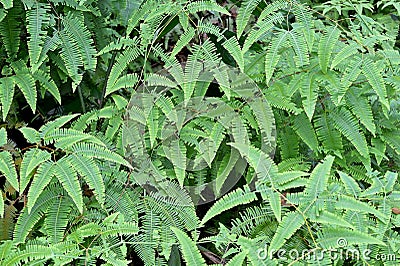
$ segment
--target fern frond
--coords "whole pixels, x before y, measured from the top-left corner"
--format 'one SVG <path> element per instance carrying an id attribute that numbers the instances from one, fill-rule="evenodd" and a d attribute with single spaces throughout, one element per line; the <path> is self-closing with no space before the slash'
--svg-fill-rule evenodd
<path id="1" fill-rule="evenodd" d="M 0 172 L 4 175 L 6 179 L 11 185 L 15 190 L 19 191 L 19 184 L 17 174 L 12 156 L 8 151 L 1 151 L 0 154 Z"/>
<path id="2" fill-rule="evenodd" d="M 13 7 L 13 0 L 2 0 L 0 1 L 5 9 L 9 9 Z"/>
<path id="3" fill-rule="evenodd" d="M 51 155 L 49 152 L 36 148 L 28 151 L 24 154 L 24 156 L 20 169 L 20 191 L 24 191 L 29 182 L 31 177 L 32 177 L 32 173 L 38 166 L 44 162 L 49 161 L 51 157 Z"/>
<path id="4" fill-rule="evenodd" d="M 200 224 L 203 225 L 209 220 L 225 211 L 230 209 L 239 205 L 247 204 L 257 199 L 255 192 L 251 191 L 247 186 L 243 189 L 239 188 L 225 195 L 214 204 L 207 212 L 202 219 Z"/>
<path id="5" fill-rule="evenodd" d="M 378 96 L 382 106 L 386 108 L 383 110 L 390 110 L 389 101 L 388 101 L 386 88 L 382 75 L 376 66 L 376 64 L 371 60 L 367 58 L 363 61 L 362 71 L 371 86 Z"/>
<path id="6" fill-rule="evenodd" d="M 71 39 L 76 45 L 72 46 L 77 47 L 83 62 L 84 68 L 87 70 L 94 70 L 96 67 L 96 55 L 97 53 L 92 40 L 90 33 L 84 24 L 83 17 L 80 18 L 72 15 L 76 13 L 69 13 L 62 19 L 63 27 L 64 25 L 63 33 L 68 34 Z"/>
<path id="7" fill-rule="evenodd" d="M 290 35 L 289 42 L 295 52 L 296 56 L 294 58 L 297 67 L 301 67 L 309 64 L 309 56 L 306 39 L 305 38 L 301 31 L 303 28 L 303 26 L 298 26 L 293 30 L 288 31 L 289 37 Z"/>
<path id="8" fill-rule="evenodd" d="M 3 193 L 0 193 L 0 219 L 3 218 L 4 218 L 4 206 L 5 206 L 3 197 Z"/>
<path id="9" fill-rule="evenodd" d="M 305 223 L 304 217 L 299 213 L 297 212 L 289 212 L 284 216 L 277 229 L 272 239 L 268 250 L 268 254 L 272 254 L 282 247 L 289 238 Z"/>
<path id="10" fill-rule="evenodd" d="M 79 68 L 82 67 L 82 57 L 79 52 L 79 48 L 76 40 L 74 40 L 72 36 L 64 31 L 59 32 L 59 36 L 61 43 L 61 51 L 60 55 L 63 61 L 68 74 L 74 82 L 78 84 L 82 78 L 82 74 L 80 72 Z"/>
<path id="11" fill-rule="evenodd" d="M 336 66 L 337 66 L 346 60 L 350 57 L 354 55 L 358 52 L 359 45 L 355 43 L 350 43 L 352 44 L 345 44 L 345 46 L 336 54 L 331 63 L 330 69 L 332 70 L 336 68 Z"/>
<path id="12" fill-rule="evenodd" d="M 71 147 L 72 152 L 73 152 L 78 155 L 82 155 L 91 158 L 96 158 L 112 162 L 126 166 L 131 169 L 133 167 L 124 159 L 119 155 L 105 148 L 100 146 L 87 143 L 77 143 Z"/>
<path id="13" fill-rule="evenodd" d="M 284 10 L 287 8 L 288 4 L 288 2 L 284 0 L 275 0 L 270 3 L 265 7 L 263 9 L 261 13 L 258 17 L 258 22 L 263 20 L 267 17 L 270 17 L 270 15 L 276 14 L 278 10 Z"/>
<path id="14" fill-rule="evenodd" d="M 338 151 L 342 150 L 342 139 L 340 134 L 334 127 L 331 123 L 326 113 L 324 113 L 315 118 L 315 127 L 317 135 L 319 140 L 321 140 L 324 148 L 328 151 Z"/>
<path id="15" fill-rule="evenodd" d="M 33 207 L 34 207 L 37 200 L 42 192 L 49 183 L 54 175 L 53 163 L 52 163 L 48 161 L 43 163 L 38 167 L 38 168 L 35 175 L 34 174 L 33 180 L 28 192 L 27 198 L 28 200 L 27 205 L 28 213 L 31 213 Z"/>
<path id="16" fill-rule="evenodd" d="M 338 239 L 345 239 L 346 244 L 349 245 L 372 244 L 376 244 L 385 246 L 386 244 L 380 240 L 376 238 L 365 233 L 360 232 L 343 228 L 327 228 L 317 233 L 318 237 L 318 242 L 321 246 L 321 247 L 326 249 L 333 248 L 340 248 L 344 247 L 339 245 L 342 243 Z"/>
<path id="17" fill-rule="evenodd" d="M 192 2 L 188 4 L 187 3 L 186 10 L 190 13 L 196 13 L 202 11 L 213 11 L 218 12 L 227 15 L 231 14 L 227 11 L 227 10 L 216 3 L 211 1 L 199 0 L 201 1 Z"/>
<path id="18" fill-rule="evenodd" d="M 374 215 L 384 223 L 388 223 L 389 217 L 372 206 L 371 206 L 364 202 L 358 200 L 352 197 L 343 195 L 340 195 L 337 202 L 335 204 L 335 208 L 338 209 L 357 211 L 358 212 L 369 213 Z"/>
<path id="19" fill-rule="evenodd" d="M 27 12 L 28 20 L 27 31 L 29 35 L 28 42 L 28 49 L 29 53 L 30 63 L 32 67 L 32 73 L 35 73 L 39 67 L 39 59 L 41 52 L 43 48 L 44 39 L 46 35 L 46 31 L 42 29 L 46 27 L 50 20 L 50 16 L 48 12 L 50 8 L 48 4 L 42 4 L 38 2 L 35 2 L 33 8 Z"/>
<path id="20" fill-rule="evenodd" d="M 312 12 L 303 4 L 298 1 L 295 2 L 290 2 L 290 7 L 293 8 L 293 12 L 295 16 L 296 20 L 296 22 L 300 24 L 300 28 L 299 29 L 300 31 L 303 35 L 306 41 L 308 46 L 308 49 L 311 53 L 312 49 L 314 40 L 314 31 L 313 29 L 314 25 L 314 21 Z"/>
<path id="21" fill-rule="evenodd" d="M 201 255 L 194 241 L 189 238 L 185 233 L 178 228 L 174 227 L 170 228 L 174 233 L 180 244 L 180 249 L 182 253 L 183 258 L 185 261 L 187 265 L 206 265 L 204 258 Z"/>
<path id="22" fill-rule="evenodd" d="M 340 31 L 335 27 L 331 28 L 326 28 L 326 32 L 321 38 L 319 44 L 318 50 L 318 54 L 319 64 L 323 73 L 327 73 L 327 70 L 331 55 L 340 35 Z"/>
<path id="23" fill-rule="evenodd" d="M 317 137 L 315 133 L 315 131 L 312 124 L 304 113 L 300 113 L 302 114 L 296 116 L 294 119 L 293 127 L 295 131 L 299 136 L 314 152 L 318 152 L 319 147 Z"/>
<path id="24" fill-rule="evenodd" d="M 55 199 L 49 207 L 46 213 L 45 225 L 45 229 L 50 237 L 50 243 L 55 244 L 63 240 L 64 232 L 67 226 L 68 222 L 68 216 L 72 205 L 70 199 L 65 197 L 60 196 Z"/>
<path id="25" fill-rule="evenodd" d="M 343 172 L 339 171 L 338 171 L 340 178 L 344 184 L 345 190 L 348 194 L 352 196 L 357 197 L 360 195 L 361 191 L 361 189 L 356 181 L 350 176 Z"/>
<path id="26" fill-rule="evenodd" d="M 61 127 L 79 115 L 80 114 L 73 114 L 71 115 L 66 115 L 58 118 L 54 120 L 48 122 L 42 126 L 41 126 L 39 130 L 41 139 L 42 138 L 45 138 L 49 133 L 54 132 L 52 131 Z"/>
<path id="27" fill-rule="evenodd" d="M 22 8 L 19 4 L 15 3 L 16 5 L 9 9 L 5 18 L 0 21 L 0 35 L 3 43 L 6 49 L 7 53 L 10 58 L 14 58 L 19 49 L 20 43 L 21 25 L 22 25 L 19 21 L 21 17 Z"/>
<path id="28" fill-rule="evenodd" d="M 67 157 L 63 157 L 54 164 L 54 171 L 53 173 L 57 178 L 70 197 L 71 197 L 80 213 L 83 213 L 83 202 L 82 191 L 81 186 L 78 180 L 78 176 L 68 160 Z"/>
<path id="29" fill-rule="evenodd" d="M 240 9 L 239 7 L 238 12 L 238 14 L 236 19 L 237 33 L 237 38 L 239 39 L 243 33 L 244 30 L 253 12 L 260 2 L 260 0 L 246 0 L 241 3 Z"/>
<path id="30" fill-rule="evenodd" d="M 334 160 L 334 156 L 328 155 L 324 160 L 323 162 L 317 165 L 314 169 L 311 174 L 305 190 L 304 193 L 309 196 L 310 196 L 312 200 L 316 200 L 321 193 L 327 189 L 328 181 L 330 174 L 331 168 Z"/>
<path id="31" fill-rule="evenodd" d="M 189 44 L 189 43 L 193 38 L 195 36 L 195 32 L 194 28 L 190 27 L 181 35 L 179 39 L 176 43 L 170 55 L 171 57 L 175 57 L 185 46 Z"/>
<path id="32" fill-rule="evenodd" d="M 23 250 L 12 253 L 3 261 L 4 265 L 21 265 L 34 261 L 38 260 L 44 262 L 54 256 L 54 252 L 51 247 L 47 247 L 42 245 L 36 245 L 30 244 L 32 245 L 27 245 L 27 247 Z"/>
<path id="33" fill-rule="evenodd" d="M 235 256 L 231 258 L 233 259 L 230 259 L 226 265 L 227 266 L 232 266 L 243 265 L 243 263 L 247 255 L 247 252 L 239 252 L 239 253 L 235 255 Z"/>
<path id="34" fill-rule="evenodd" d="M 374 119 L 371 107 L 369 102 L 367 98 L 362 96 L 363 95 L 357 95 L 355 91 L 353 90 L 349 90 L 346 95 L 346 100 L 348 103 L 348 105 L 353 113 L 367 129 L 369 131 L 375 136 L 376 130 L 376 126 L 374 122 Z"/>
<path id="35" fill-rule="evenodd" d="M 52 95 L 57 101 L 61 106 L 61 96 L 58 88 L 53 79 L 51 79 L 50 74 L 46 72 L 41 69 L 37 69 L 35 73 L 32 74 L 33 78 L 39 81 L 42 87 Z"/>
<path id="36" fill-rule="evenodd" d="M 128 67 L 129 63 L 136 59 L 140 54 L 141 52 L 140 47 L 138 47 L 138 41 L 135 43 L 137 44 L 132 46 L 125 50 L 122 54 L 118 56 L 115 63 L 110 72 L 110 74 L 107 83 L 106 96 L 110 94 L 112 92 L 110 92 L 117 82 L 118 78 L 127 67 Z"/>
<path id="37" fill-rule="evenodd" d="M 261 20 L 261 17 L 259 18 L 257 23 L 256 26 L 259 29 L 252 29 L 249 33 L 243 45 L 242 53 L 245 54 L 250 48 L 254 43 L 261 39 L 271 31 L 275 24 L 281 23 L 284 19 L 284 17 L 279 13 L 275 13 L 269 16 L 269 18 L 265 20 Z M 272 5 L 277 2 L 275 2 L 270 5 Z M 265 11 L 266 9 L 262 10 Z"/>
<path id="38" fill-rule="evenodd" d="M 105 197 L 105 187 L 103 179 L 99 168 L 94 161 L 90 158 L 75 154 L 70 154 L 67 158 L 69 162 L 75 170 L 75 171 L 79 173 L 87 183 L 91 189 L 93 189 L 97 199 L 100 205 L 104 207 Z"/>
<path id="39" fill-rule="evenodd" d="M 31 75 L 32 74 L 24 74 L 20 73 L 12 77 L 14 80 L 14 82 L 19 88 L 22 92 L 33 113 L 35 113 L 36 109 L 37 95 L 35 81 Z"/>
<path id="40" fill-rule="evenodd" d="M 362 156 L 366 158 L 369 156 L 369 152 L 366 140 L 364 134 L 360 130 L 359 126 L 354 117 L 347 109 L 342 108 L 340 109 L 336 109 L 328 115 L 332 118 L 333 124 L 337 130 L 338 130 L 351 142 L 360 154 Z"/>
<path id="41" fill-rule="evenodd" d="M 265 58 L 265 66 L 266 84 L 267 82 L 267 85 L 271 78 L 280 59 L 281 55 L 278 50 L 286 47 L 286 45 L 288 37 L 289 32 L 288 31 L 284 31 L 277 35 L 279 36 L 274 37 L 270 43 Z"/>
<path id="42" fill-rule="evenodd" d="M 6 118 L 11 106 L 11 104 L 13 100 L 15 89 L 14 91 L 15 82 L 14 84 L 14 79 L 8 77 L 4 77 L 0 79 L 0 102 L 2 106 L 2 115 L 3 121 L 6 121 Z"/>
<path id="43" fill-rule="evenodd" d="M 236 38 L 237 37 L 232 36 L 231 38 L 227 40 L 222 44 L 225 49 L 229 52 L 234 59 L 238 65 L 240 70 L 243 72 L 244 72 L 244 62 L 243 53 Z"/>
<path id="44" fill-rule="evenodd" d="M 6 143 L 7 145 L 7 132 L 5 128 L 0 128 L 0 147 L 5 145 Z"/>
<path id="45" fill-rule="evenodd" d="M 13 235 L 13 239 L 18 243 L 24 242 L 26 238 L 35 225 L 40 219 L 47 209 L 57 196 L 61 194 L 60 187 L 53 186 L 49 189 L 47 189 L 41 193 L 37 200 L 35 204 L 31 209 L 30 213 L 28 213 L 28 209 L 24 208 L 17 221 L 14 230 Z"/>
<path id="46" fill-rule="evenodd" d="M 303 79 L 303 83 L 301 87 L 300 88 L 300 93 L 303 99 L 302 104 L 303 102 L 303 107 L 306 114 L 310 121 L 312 121 L 312 120 L 314 113 L 318 95 L 318 89 L 319 91 L 318 85 L 313 74 L 310 75 Z"/>

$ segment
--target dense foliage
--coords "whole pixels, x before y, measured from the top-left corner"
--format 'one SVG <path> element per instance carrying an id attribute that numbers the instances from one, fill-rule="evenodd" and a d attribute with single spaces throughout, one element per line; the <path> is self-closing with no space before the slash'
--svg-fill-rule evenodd
<path id="1" fill-rule="evenodd" d="M 2 123 L 0 129 L 0 265 L 127 265 L 131 263 L 150 265 L 280 265 L 397 265 L 396 258 L 400 258 L 400 186 L 398 172 L 400 168 L 400 5 L 396 0 L 364 1 L 237 0 L 228 1 L 118 0 L 0 0 L 0 102 Z M 182 115 L 199 98 L 208 98 L 207 105 L 202 106 L 204 114 L 187 123 L 182 121 Z M 156 99 L 142 97 L 140 93 L 161 87 L 169 90 Z M 165 135 L 166 121 L 178 126 L 179 132 Z M 212 198 L 203 199 L 203 184 L 211 184 Z M 232 187 L 226 185 L 233 174 L 240 177 Z M 132 98 L 142 103 L 142 109 L 132 106 Z M 189 187 L 201 188 L 195 197 Z"/>

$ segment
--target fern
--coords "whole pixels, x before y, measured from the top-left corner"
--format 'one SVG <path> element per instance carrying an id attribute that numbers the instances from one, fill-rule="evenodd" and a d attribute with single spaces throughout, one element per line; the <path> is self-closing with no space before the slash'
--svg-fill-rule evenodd
<path id="1" fill-rule="evenodd" d="M 333 124 L 337 130 L 339 130 L 354 146 L 360 154 L 360 155 L 364 157 L 368 157 L 369 152 L 366 140 L 364 134 L 360 130 L 358 125 L 355 119 L 351 113 L 346 109 L 342 108 L 330 113 L 333 120 Z"/>
<path id="2" fill-rule="evenodd" d="M 5 121 L 10 109 L 14 94 L 14 88 L 15 84 L 14 83 L 14 79 L 10 78 L 1 78 L 0 81 L 0 101 L 2 105 L 2 115 L 3 121 Z"/>
<path id="3" fill-rule="evenodd" d="M 8 182 L 18 191 L 19 189 L 19 183 L 17 177 L 17 173 L 15 167 L 13 163 L 12 155 L 7 151 L 1 151 L 0 154 L 0 171 L 5 177 Z"/>
<path id="4" fill-rule="evenodd" d="M 179 242 L 183 257 L 187 265 L 206 265 L 205 261 L 202 257 L 194 242 L 183 232 L 178 228 L 171 227 L 172 232 L 173 231 L 177 238 Z"/>
<path id="5" fill-rule="evenodd" d="M 36 110 L 37 97 L 37 93 L 36 90 L 35 81 L 31 75 L 29 74 L 24 74 L 20 73 L 12 77 L 13 79 L 15 84 L 19 87 L 23 94 L 31 109 L 34 114 Z"/>
<path id="6" fill-rule="evenodd" d="M 57 162 L 54 166 L 54 174 L 62 185 L 63 187 L 74 202 L 80 213 L 83 213 L 83 199 L 81 191 L 81 187 L 76 173 L 71 164 L 65 156 Z"/>
<path id="7" fill-rule="evenodd" d="M 256 198 L 255 192 L 250 191 L 249 188 L 245 188 L 245 190 L 240 189 L 236 189 L 236 190 L 228 194 L 223 197 L 212 206 L 207 212 L 203 218 L 201 222 L 201 225 L 203 225 L 212 218 L 225 211 L 234 207 L 242 204 L 246 204 L 255 200 Z"/>
<path id="8" fill-rule="evenodd" d="M 371 86 L 378 96 L 382 106 L 386 108 L 383 110 L 388 110 L 390 109 L 389 104 L 387 97 L 386 87 L 381 74 L 378 70 L 373 62 L 369 59 L 365 59 L 362 67 L 362 71 L 363 73 L 366 77 Z"/>
<path id="9" fill-rule="evenodd" d="M 22 11 L 21 5 L 16 2 L 15 6 L 8 4 L 9 10 L 7 11 L 7 15 L 0 22 L 0 35 L 3 43 L 7 52 L 7 55 L 11 58 L 15 58 L 20 46 L 20 42 L 21 26 L 18 21 L 21 16 Z"/>
<path id="10" fill-rule="evenodd" d="M 48 25 L 45 25 L 49 23 L 50 17 L 48 13 L 49 11 L 49 4 L 42 4 L 35 2 L 33 8 L 28 11 L 28 21 L 27 30 L 30 36 L 28 43 L 28 47 L 30 60 L 30 63 L 32 67 L 32 72 L 36 72 L 39 67 L 39 60 L 42 49 L 43 49 L 44 39 L 46 35 L 46 31 L 42 30 Z"/>
<path id="11" fill-rule="evenodd" d="M 336 43 L 340 35 L 340 31 L 336 28 L 327 28 L 326 30 L 326 34 L 320 38 L 318 53 L 319 63 L 319 64 L 323 73 L 327 73 L 327 70 L 330 59 L 332 53 Z"/>
<path id="12" fill-rule="evenodd" d="M 21 164 L 20 173 L 20 185 L 19 189 L 20 191 L 24 191 L 28 184 L 32 175 L 32 173 L 38 166 L 44 162 L 49 161 L 51 157 L 51 155 L 49 152 L 38 149 L 34 149 L 30 150 L 24 154 L 24 158 Z"/>
<path id="13" fill-rule="evenodd" d="M 311 121 L 313 117 L 316 105 L 318 94 L 318 85 L 313 75 L 310 75 L 308 78 L 303 80 L 303 84 L 300 88 L 300 93 L 303 99 L 303 106 L 304 110 L 307 115 L 308 119 Z"/>
<path id="14" fill-rule="evenodd" d="M 237 33 L 237 37 L 240 38 L 244 31 L 246 26 L 247 25 L 254 10 L 260 2 L 259 0 L 245 0 L 247 1 L 243 1 L 238 11 L 238 15 L 236 19 Z"/>

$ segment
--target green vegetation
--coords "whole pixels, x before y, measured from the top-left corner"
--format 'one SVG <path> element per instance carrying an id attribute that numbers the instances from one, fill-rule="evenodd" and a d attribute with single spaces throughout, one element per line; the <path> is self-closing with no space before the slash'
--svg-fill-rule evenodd
<path id="1" fill-rule="evenodd" d="M 372 265 L 397 265 L 400 258 L 400 185 L 398 172 L 400 167 L 400 4 L 394 0 L 369 1 L 231 0 L 226 1 L 140 0 L 0 0 L 0 197 L 0 265 Z"/>

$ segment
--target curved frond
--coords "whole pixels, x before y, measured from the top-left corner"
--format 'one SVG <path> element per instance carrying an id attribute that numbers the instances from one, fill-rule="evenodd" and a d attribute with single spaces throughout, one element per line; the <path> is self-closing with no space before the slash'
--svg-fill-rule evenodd
<path id="1" fill-rule="evenodd" d="M 188 237 L 185 233 L 178 228 L 174 227 L 170 228 L 174 233 L 180 244 L 180 249 L 182 252 L 183 259 L 184 259 L 187 265 L 206 265 L 204 258 L 201 256 L 200 252 L 196 246 L 195 242 Z"/>

